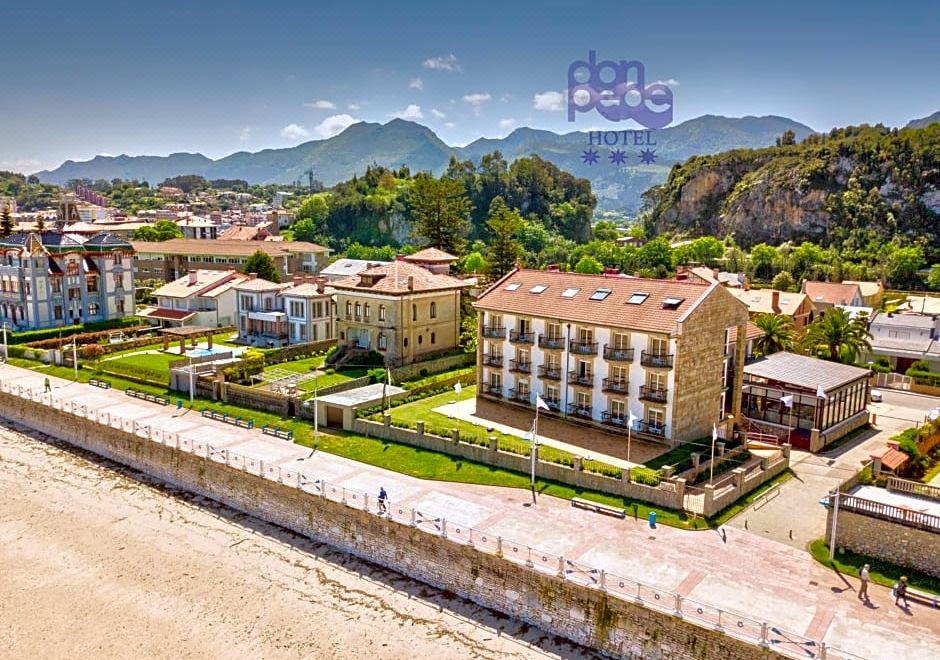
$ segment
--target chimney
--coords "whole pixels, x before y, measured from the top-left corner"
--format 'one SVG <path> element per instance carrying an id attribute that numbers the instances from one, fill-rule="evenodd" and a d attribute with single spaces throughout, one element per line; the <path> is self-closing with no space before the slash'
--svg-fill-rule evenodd
<path id="1" fill-rule="evenodd" d="M 559 268 L 558 264 L 554 263 L 546 265 L 546 271 L 549 272 L 559 272 Z"/>
<path id="2" fill-rule="evenodd" d="M 198 281 L 198 275 L 196 270 L 188 270 L 188 282 L 190 286 L 196 285 Z"/>
<path id="3" fill-rule="evenodd" d="M 782 311 L 779 305 L 780 291 L 778 290 L 772 290 L 771 308 L 773 313 L 778 314 Z"/>
<path id="4" fill-rule="evenodd" d="M 303 283 L 305 278 L 303 276 L 299 275 L 295 275 L 292 277 L 293 285 L 297 286 Z"/>
<path id="5" fill-rule="evenodd" d="M 248 273 L 248 278 L 249 280 L 253 280 L 257 278 L 257 273 Z"/>
<path id="6" fill-rule="evenodd" d="M 327 278 L 323 276 L 320 276 L 315 278 L 317 289 L 319 293 L 323 293 L 325 291 L 325 287 L 327 282 Z"/>
<path id="7" fill-rule="evenodd" d="M 619 276 L 620 272 L 619 268 L 605 268 L 603 272 L 604 277 L 615 277 Z"/>
<path id="8" fill-rule="evenodd" d="M 409 275 L 408 278 L 407 283 L 407 287 L 409 291 L 413 291 L 414 289 L 414 276 Z"/>
<path id="9" fill-rule="evenodd" d="M 405 259 L 405 255 L 399 254 L 395 256 L 395 260 L 398 261 L 404 261 Z"/>
<path id="10" fill-rule="evenodd" d="M 720 271 L 718 268 L 713 268 L 712 271 L 713 278 L 718 281 Z"/>

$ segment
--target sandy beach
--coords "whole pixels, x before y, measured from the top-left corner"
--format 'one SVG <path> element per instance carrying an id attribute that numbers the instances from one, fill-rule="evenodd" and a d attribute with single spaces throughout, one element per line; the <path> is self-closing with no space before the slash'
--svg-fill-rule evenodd
<path id="1" fill-rule="evenodd" d="M 139 473 L 2 422 L 0 426 L 0 594 L 0 658 L 350 658 L 590 658 L 586 651 L 468 602 L 332 550 L 208 500 L 171 489 Z"/>

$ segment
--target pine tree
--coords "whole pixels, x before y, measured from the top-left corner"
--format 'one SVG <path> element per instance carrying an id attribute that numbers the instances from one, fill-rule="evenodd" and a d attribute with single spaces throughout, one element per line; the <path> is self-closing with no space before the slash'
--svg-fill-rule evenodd
<path id="1" fill-rule="evenodd" d="M 11 214 L 9 208 L 5 207 L 0 215 L 0 234 L 4 237 L 10 236 L 13 230 L 13 226 Z"/>
<path id="2" fill-rule="evenodd" d="M 497 279 L 512 269 L 519 260 L 522 250 L 521 245 L 517 237 L 524 225 L 523 221 L 517 212 L 507 207 L 501 196 L 496 196 L 490 206 L 489 217 L 487 224 L 492 236 L 487 251 L 486 259 L 487 274 L 493 279 Z"/>
<path id="3" fill-rule="evenodd" d="M 245 263 L 243 269 L 243 273 L 253 273 L 257 274 L 258 278 L 277 283 L 281 281 L 275 262 L 271 256 L 259 249 L 248 258 Z"/>
<path id="4" fill-rule="evenodd" d="M 425 176 L 416 179 L 413 186 L 411 198 L 411 216 L 414 235 L 427 246 L 434 247 L 457 256 L 462 256 L 470 226 L 469 221 L 472 205 L 461 182 L 447 179 L 438 180 Z"/>

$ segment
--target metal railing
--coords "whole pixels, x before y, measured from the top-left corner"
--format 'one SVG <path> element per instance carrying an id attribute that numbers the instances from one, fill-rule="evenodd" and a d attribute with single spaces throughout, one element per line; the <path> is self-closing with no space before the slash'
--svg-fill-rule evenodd
<path id="1" fill-rule="evenodd" d="M 114 428 L 177 450 L 293 488 L 448 540 L 544 574 L 605 592 L 614 597 L 659 613 L 675 616 L 706 629 L 714 630 L 744 642 L 771 649 L 783 656 L 793 658 L 825 658 L 829 660 L 865 660 L 862 656 L 843 651 L 761 620 L 720 608 L 644 582 L 601 569 L 486 531 L 448 521 L 443 513 L 426 511 L 390 501 L 380 502 L 375 495 L 329 482 L 291 467 L 269 463 L 259 458 L 214 446 L 208 441 L 171 432 L 83 404 L 2 380 L 0 391 Z M 859 498 L 843 497 L 839 506 Z"/>
<path id="2" fill-rule="evenodd" d="M 524 373 L 531 373 L 532 365 L 531 361 L 528 360 L 524 361 L 514 359 L 509 361 L 509 371 L 513 372 Z"/>
<path id="3" fill-rule="evenodd" d="M 506 335 L 506 327 L 488 326 L 483 326 L 483 336 L 487 338 L 496 339 L 505 339 Z"/>
<path id="4" fill-rule="evenodd" d="M 530 404 L 531 400 L 530 392 L 528 389 L 522 390 L 516 388 L 508 389 L 507 399 L 513 401 L 521 403 Z"/>
<path id="5" fill-rule="evenodd" d="M 503 398 L 503 390 L 502 386 L 498 386 L 483 382 L 481 385 L 481 393 L 489 396 Z"/>
<path id="6" fill-rule="evenodd" d="M 640 386 L 639 399 L 656 403 L 667 403 L 667 388 L 662 388 L 647 386 Z"/>
<path id="7" fill-rule="evenodd" d="M 598 342 L 586 342 L 571 340 L 569 343 L 569 349 L 571 353 L 582 355 L 597 355 Z"/>
<path id="8" fill-rule="evenodd" d="M 523 332 L 516 330 L 511 330 L 509 333 L 509 342 L 514 343 L 530 344 L 534 343 L 535 334 L 532 332 Z"/>
<path id="9" fill-rule="evenodd" d="M 538 368 L 538 377 L 557 381 L 561 379 L 561 367 L 549 367 L 541 364 Z"/>
<path id="10" fill-rule="evenodd" d="M 482 359 L 483 365 L 488 366 L 501 367 L 503 364 L 503 356 L 501 355 L 484 353 Z"/>
<path id="11" fill-rule="evenodd" d="M 544 334 L 539 334 L 538 345 L 542 349 L 563 350 L 565 346 L 565 338 L 558 336 L 548 336 Z"/>
<path id="12" fill-rule="evenodd" d="M 577 385 L 587 387 L 593 387 L 594 375 L 589 372 L 584 373 L 572 372 L 568 372 L 568 383 L 572 385 Z"/>
<path id="13" fill-rule="evenodd" d="M 628 424 L 628 417 L 622 412 L 613 412 L 609 411 L 602 411 L 602 422 L 611 425 L 626 428 Z"/>
<path id="14" fill-rule="evenodd" d="M 624 379 L 618 379 L 604 378 L 602 382 L 602 391 L 627 394 L 629 387 L 629 382 Z"/>
<path id="15" fill-rule="evenodd" d="M 887 489 L 890 490 L 933 499 L 940 499 L 940 487 L 920 482 L 912 481 L 896 477 L 889 477 L 887 481 Z"/>
<path id="16" fill-rule="evenodd" d="M 631 348 L 621 348 L 611 347 L 605 344 L 603 350 L 603 358 L 609 361 L 630 362 L 634 360 L 635 349 Z"/>
<path id="17" fill-rule="evenodd" d="M 641 351 L 641 365 L 643 366 L 655 368 L 673 368 L 674 356 L 671 354 L 666 354 L 650 353 L 646 351 Z"/>
<path id="18" fill-rule="evenodd" d="M 568 404 L 567 411 L 568 411 L 568 415 L 585 419 L 592 419 L 592 408 L 587 406 L 582 406 L 575 402 L 573 402 Z"/>
<path id="19" fill-rule="evenodd" d="M 839 500 L 839 507 L 844 510 L 879 518 L 906 526 L 934 532 L 940 532 L 940 516 L 930 514 L 905 508 L 898 507 L 858 497 L 843 494 Z"/>

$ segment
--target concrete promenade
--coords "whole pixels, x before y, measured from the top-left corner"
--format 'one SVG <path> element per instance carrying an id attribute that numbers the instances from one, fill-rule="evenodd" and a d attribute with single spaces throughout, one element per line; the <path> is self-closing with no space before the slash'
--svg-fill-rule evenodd
<path id="1" fill-rule="evenodd" d="M 165 407 L 130 398 L 122 392 L 51 378 L 54 397 L 144 424 L 150 428 L 246 456 L 268 465 L 301 472 L 309 479 L 325 479 L 330 485 L 375 494 L 383 485 L 395 507 L 413 507 L 426 516 L 445 517 L 448 523 L 495 535 L 679 594 L 686 598 L 749 617 L 798 636 L 827 643 L 843 652 L 830 654 L 829 658 L 935 658 L 940 640 L 940 612 L 913 603 L 908 611 L 895 607 L 888 589 L 876 586 L 871 589 L 872 605 L 866 606 L 856 598 L 857 580 L 841 577 L 814 562 L 806 552 L 729 526 L 717 531 L 690 532 L 659 526 L 654 530 L 644 521 L 614 519 L 570 508 L 568 502 L 541 495 L 533 506 L 529 491 L 421 480 L 320 452 L 310 456 L 310 449 L 198 416 L 197 412 Z M 0 381 L 42 392 L 44 374 L 0 364 Z M 778 634 L 775 648 L 793 657 L 813 657 Z"/>

